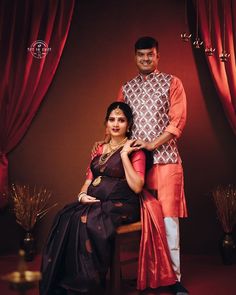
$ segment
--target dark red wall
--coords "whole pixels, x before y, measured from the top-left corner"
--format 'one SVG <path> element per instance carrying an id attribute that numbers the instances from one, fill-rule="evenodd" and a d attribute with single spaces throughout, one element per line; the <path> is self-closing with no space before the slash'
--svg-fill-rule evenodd
<path id="1" fill-rule="evenodd" d="M 58 208 L 74 200 L 83 182 L 86 168 L 89 160 L 91 147 L 95 141 L 103 138 L 103 125 L 104 113 L 108 104 L 115 99 L 121 83 L 132 77 L 136 74 L 134 59 L 133 45 L 137 38 L 143 35 L 152 35 L 159 40 L 161 57 L 159 69 L 165 72 L 169 72 L 181 78 L 185 87 L 188 101 L 188 117 L 186 129 L 179 143 L 185 171 L 186 195 L 189 211 L 189 218 L 181 223 L 182 248 L 184 253 L 208 253 L 217 251 L 217 244 L 221 231 L 209 193 L 217 184 L 235 182 L 236 162 L 236 142 L 218 99 L 202 51 L 193 51 L 190 43 L 183 43 L 180 38 L 180 33 L 185 30 L 184 17 L 184 0 L 163 1 L 159 0 L 106 0 L 92 1 L 82 0 L 77 3 L 68 39 L 56 75 L 41 107 L 28 132 L 16 149 L 9 154 L 10 182 L 18 181 L 33 185 L 42 184 L 53 191 L 53 200 L 59 203 Z M 0 235 L 4 238 L 0 247 L 1 252 L 12 252 L 18 247 L 19 229 L 10 215 L 5 211 L 1 216 Z M 37 226 L 36 233 L 39 249 L 44 241 L 56 210 L 54 210 Z M 53 54 L 53 50 L 48 54 Z"/>

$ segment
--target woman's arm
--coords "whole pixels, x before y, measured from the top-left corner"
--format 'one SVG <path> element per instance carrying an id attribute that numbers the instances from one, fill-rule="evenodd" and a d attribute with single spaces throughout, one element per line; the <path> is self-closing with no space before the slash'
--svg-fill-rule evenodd
<path id="1" fill-rule="evenodd" d="M 142 190 L 144 183 L 145 175 L 145 156 L 143 152 L 143 151 L 136 152 L 133 156 L 129 157 L 129 155 L 132 151 L 136 151 L 139 150 L 139 147 L 135 147 L 135 140 L 130 140 L 128 141 L 127 141 L 120 153 L 123 165 L 125 172 L 126 179 L 130 188 L 136 193 L 140 193 Z"/>
<path id="2" fill-rule="evenodd" d="M 88 179 L 86 179 L 84 183 L 78 196 L 78 201 L 83 204 L 89 204 L 99 202 L 101 201 L 99 200 L 94 197 L 87 195 L 87 191 L 90 184 L 91 184 L 92 180 Z"/>

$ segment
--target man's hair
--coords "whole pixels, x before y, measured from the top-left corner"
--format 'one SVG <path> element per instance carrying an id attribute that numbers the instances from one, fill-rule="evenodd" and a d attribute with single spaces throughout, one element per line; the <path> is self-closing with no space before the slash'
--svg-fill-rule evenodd
<path id="1" fill-rule="evenodd" d="M 140 49 L 147 49 L 156 48 L 158 52 L 158 42 L 157 40 L 153 38 L 148 36 L 145 36 L 140 38 L 136 41 L 135 46 L 135 52 Z"/>

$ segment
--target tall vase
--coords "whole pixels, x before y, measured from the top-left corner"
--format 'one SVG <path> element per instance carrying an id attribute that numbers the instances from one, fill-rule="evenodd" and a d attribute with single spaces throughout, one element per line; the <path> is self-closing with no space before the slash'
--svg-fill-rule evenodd
<path id="1" fill-rule="evenodd" d="M 32 261 L 34 259 L 35 253 L 35 240 L 32 233 L 33 232 L 27 231 L 23 240 L 23 249 L 25 252 L 25 260 L 28 261 Z"/>
<path id="2" fill-rule="evenodd" d="M 222 259 L 223 264 L 228 265 L 229 265 L 233 264 L 235 248 L 235 244 L 234 242 L 232 233 L 224 233 L 222 238 L 220 241 L 220 252 Z"/>

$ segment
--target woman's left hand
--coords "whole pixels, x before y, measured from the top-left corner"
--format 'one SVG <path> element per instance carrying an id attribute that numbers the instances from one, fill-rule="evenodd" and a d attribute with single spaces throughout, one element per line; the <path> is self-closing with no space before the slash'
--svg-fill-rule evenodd
<path id="1" fill-rule="evenodd" d="M 80 203 L 83 204 L 90 204 L 100 202 L 100 200 L 99 200 L 94 197 L 90 196 L 85 193 L 81 196 Z"/>

